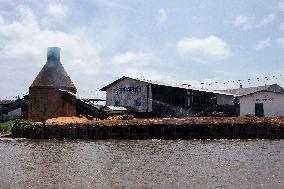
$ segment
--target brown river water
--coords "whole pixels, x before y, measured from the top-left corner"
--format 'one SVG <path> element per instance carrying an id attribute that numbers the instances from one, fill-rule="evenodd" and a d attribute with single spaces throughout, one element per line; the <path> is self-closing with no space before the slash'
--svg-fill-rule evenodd
<path id="1" fill-rule="evenodd" d="M 110 140 L 92 141 L 52 140 L 0 139 L 0 188 L 117 188 L 231 188 L 275 188 L 284 189 L 284 140 L 167 140 Z"/>

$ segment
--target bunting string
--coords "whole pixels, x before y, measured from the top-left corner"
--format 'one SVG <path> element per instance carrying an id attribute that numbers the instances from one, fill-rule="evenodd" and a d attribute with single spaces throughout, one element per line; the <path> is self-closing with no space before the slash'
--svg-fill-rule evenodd
<path id="1" fill-rule="evenodd" d="M 218 86 L 223 86 L 225 90 L 226 88 L 227 90 L 228 86 L 238 85 L 238 87 L 241 85 L 251 86 L 254 85 L 258 85 L 258 86 L 267 84 L 268 83 L 273 84 L 270 82 L 274 82 L 280 84 L 280 86 L 283 85 L 284 79 L 284 74 L 275 74 L 271 76 L 256 77 L 254 78 L 252 77 L 245 79 L 230 80 L 224 81 L 218 81 L 202 82 L 200 83 L 201 89 L 206 89 Z M 78 91 L 79 94 L 83 96 L 89 96 L 93 97 L 98 96 L 100 92 L 101 94 L 100 88 L 96 88 L 92 89 L 85 89 Z M 16 95 L 6 96 L 1 99 L 10 100 L 16 100 L 23 97 L 28 94 L 28 92 L 24 92 Z M 182 84 L 185 85 L 189 85 L 190 87 L 190 84 Z"/>

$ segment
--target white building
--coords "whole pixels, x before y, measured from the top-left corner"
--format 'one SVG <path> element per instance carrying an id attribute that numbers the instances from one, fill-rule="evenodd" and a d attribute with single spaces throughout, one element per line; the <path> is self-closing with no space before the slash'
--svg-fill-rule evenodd
<path id="1" fill-rule="evenodd" d="M 283 88 L 276 84 L 272 84 L 274 85 L 268 85 L 255 87 L 245 88 L 234 89 L 224 90 L 226 92 L 235 95 L 235 97 L 239 102 L 239 108 L 240 116 L 252 115 L 259 116 L 284 116 L 284 92 Z"/>
<path id="2" fill-rule="evenodd" d="M 284 93 L 281 93 L 269 91 L 261 91 L 259 92 L 258 92 L 243 96 L 239 97 L 240 103 L 240 116 L 245 116 L 249 114 L 259 116 L 284 116 Z"/>

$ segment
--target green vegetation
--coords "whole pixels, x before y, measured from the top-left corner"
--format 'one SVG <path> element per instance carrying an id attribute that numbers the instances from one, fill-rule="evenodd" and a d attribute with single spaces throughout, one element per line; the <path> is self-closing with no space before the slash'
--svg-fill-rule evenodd
<path id="1" fill-rule="evenodd" d="M 12 137 L 19 138 L 17 137 L 32 138 L 42 138 L 44 134 L 45 128 L 46 127 L 42 124 L 35 123 L 30 120 L 24 119 L 17 119 L 17 120 L 1 122 L 0 125 L 0 133 L 12 133 Z"/>
<path id="2" fill-rule="evenodd" d="M 4 121 L 6 122 L 1 122 L 0 125 L 0 133 L 10 133 L 12 130 L 12 128 L 14 121 Z"/>
<path id="3" fill-rule="evenodd" d="M 20 120 L 15 120 L 12 127 L 12 137 L 16 137 L 15 138 L 19 137 L 30 138 L 42 138 L 42 137 L 44 134 L 45 126 L 41 124 L 37 124 L 37 123 L 30 121 L 32 120 L 22 119 L 18 119 Z"/>

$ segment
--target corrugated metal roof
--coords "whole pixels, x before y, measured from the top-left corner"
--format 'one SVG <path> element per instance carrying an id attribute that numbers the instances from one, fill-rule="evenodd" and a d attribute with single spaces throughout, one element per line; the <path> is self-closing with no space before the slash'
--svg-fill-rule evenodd
<path id="1" fill-rule="evenodd" d="M 276 84 L 272 84 L 272 85 L 259 86 L 255 87 L 243 88 L 231 89 L 223 90 L 219 90 L 216 92 L 224 92 L 230 94 L 232 94 L 236 96 L 244 96 L 258 92 L 264 91 L 268 91 L 273 92 L 273 88 L 278 87 L 283 91 L 283 88 Z M 274 91 L 277 92 L 282 92 L 280 91 Z"/>
<path id="2" fill-rule="evenodd" d="M 4 105 L 14 102 L 16 100 L 0 100 L 0 105 Z"/>
<path id="3" fill-rule="evenodd" d="M 103 108 L 103 109 L 107 108 L 111 110 L 112 111 L 127 111 L 129 110 L 125 107 L 121 107 L 111 106 L 106 106 L 104 107 Z"/>
<path id="4" fill-rule="evenodd" d="M 270 93 L 284 95 L 284 92 L 277 92 L 266 90 L 261 90 L 263 91 L 259 91 L 252 93 L 240 96 L 239 97 L 241 98 L 246 96 L 253 95 L 257 93 L 265 92 Z"/>
<path id="5" fill-rule="evenodd" d="M 120 78 L 100 89 L 101 91 L 105 91 L 110 87 L 125 79 L 129 79 L 133 80 L 150 84 L 155 85 L 171 87 L 183 89 L 192 90 L 196 91 L 207 92 L 217 94 L 221 94 L 225 95 L 234 96 L 234 94 L 228 93 L 224 91 L 217 91 L 205 89 L 197 88 L 194 87 L 189 85 L 180 85 L 172 83 L 173 84 L 161 82 L 159 81 L 155 81 L 143 79 L 137 78 L 133 78 L 125 76 L 124 76 Z"/>

